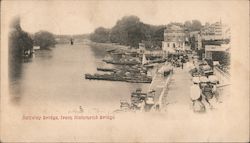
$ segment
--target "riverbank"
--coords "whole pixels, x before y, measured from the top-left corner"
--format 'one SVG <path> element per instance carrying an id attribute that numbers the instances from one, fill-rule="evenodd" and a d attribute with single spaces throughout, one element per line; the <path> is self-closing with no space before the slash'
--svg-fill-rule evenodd
<path id="1" fill-rule="evenodd" d="M 113 49 L 125 49 L 129 48 L 129 46 L 119 45 L 115 43 L 98 43 L 90 41 L 86 43 L 87 45 L 91 47 L 91 48 L 95 54 L 95 56 L 101 57 L 99 56 L 105 56 L 106 52 L 106 50 Z"/>
<path id="2" fill-rule="evenodd" d="M 97 47 L 101 48 L 99 47 L 108 48 L 106 49 L 111 48 L 129 48 L 129 46 L 121 45 L 120 45 L 116 43 L 99 43 L 91 41 L 86 44 L 89 45 L 93 47 Z"/>

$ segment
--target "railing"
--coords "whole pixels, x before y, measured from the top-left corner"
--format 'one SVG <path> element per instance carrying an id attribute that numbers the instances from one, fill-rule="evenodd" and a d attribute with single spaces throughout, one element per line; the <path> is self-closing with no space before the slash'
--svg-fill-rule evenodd
<path id="1" fill-rule="evenodd" d="M 230 82 L 230 75 L 227 73 L 223 71 L 217 67 L 214 67 L 214 73 L 217 77 L 221 85 L 225 84 L 229 84 Z"/>
<path id="2" fill-rule="evenodd" d="M 168 76 L 168 77 L 164 85 L 164 87 L 163 91 L 162 91 L 160 96 L 159 99 L 159 100 L 157 104 L 159 105 L 159 108 L 162 108 L 163 101 L 162 101 L 165 93 L 167 89 L 168 84 L 169 84 L 172 77 L 173 72 L 172 74 L 171 72 Z"/>
<path id="3" fill-rule="evenodd" d="M 163 101 L 162 101 L 166 91 L 167 91 L 167 87 L 170 82 L 170 80 L 172 76 L 173 72 L 170 72 L 170 73 L 167 78 L 168 79 L 164 79 L 163 81 L 164 83 L 161 88 L 162 88 L 159 96 L 157 101 L 155 103 L 151 108 L 151 112 L 153 110 L 157 110 L 156 109 L 158 105 L 159 111 L 162 107 Z M 153 85 L 156 84 L 153 82 L 157 80 L 157 77 L 161 76 L 159 72 L 158 74 L 157 70 L 153 78 L 151 85 L 150 84 L 148 92 L 152 90 Z"/>

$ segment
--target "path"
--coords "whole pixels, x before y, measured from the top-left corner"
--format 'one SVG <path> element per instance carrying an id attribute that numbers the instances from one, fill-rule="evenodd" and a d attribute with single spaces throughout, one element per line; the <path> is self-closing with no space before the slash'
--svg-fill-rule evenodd
<path id="1" fill-rule="evenodd" d="M 188 72 L 188 67 L 187 69 L 184 65 L 184 69 L 179 68 L 175 68 L 174 71 L 174 73 L 171 79 L 170 83 L 168 87 L 168 92 L 165 93 L 165 105 L 168 105 L 163 109 L 165 110 L 173 112 L 177 115 L 180 111 L 182 113 L 187 111 L 191 111 L 190 108 L 190 92 L 191 78 Z"/>

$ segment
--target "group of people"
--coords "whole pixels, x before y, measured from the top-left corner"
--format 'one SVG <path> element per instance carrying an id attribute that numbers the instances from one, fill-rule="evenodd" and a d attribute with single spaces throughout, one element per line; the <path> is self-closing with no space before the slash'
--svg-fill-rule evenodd
<path id="1" fill-rule="evenodd" d="M 193 109 L 196 112 L 204 112 L 206 111 L 206 107 L 205 104 L 209 104 L 207 105 L 211 108 L 213 108 L 213 106 L 210 101 L 215 100 L 213 101 L 217 101 L 218 95 L 217 91 L 217 87 L 218 81 L 214 75 L 211 75 L 207 77 L 205 76 L 197 76 L 193 77 L 193 83 L 191 86 L 190 93 Z"/>
<path id="2" fill-rule="evenodd" d="M 184 64 L 186 61 L 183 56 L 175 56 L 173 57 L 172 57 L 170 61 L 173 67 L 181 67 L 183 69 Z"/>

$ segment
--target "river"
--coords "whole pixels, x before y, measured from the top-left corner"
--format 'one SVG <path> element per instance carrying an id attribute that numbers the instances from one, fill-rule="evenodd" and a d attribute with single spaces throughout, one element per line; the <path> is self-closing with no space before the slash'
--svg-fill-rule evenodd
<path id="1" fill-rule="evenodd" d="M 11 86 L 12 94 L 13 92 L 12 99 L 14 104 L 25 108 L 24 112 L 34 113 L 41 112 L 46 112 L 50 113 L 59 112 L 65 112 L 78 110 L 80 105 L 84 108 L 93 108 L 113 110 L 119 108 L 121 98 L 122 99 L 130 100 L 130 92 L 134 90 L 138 87 L 141 87 L 145 92 L 149 84 L 143 84 L 120 82 L 87 80 L 84 78 L 84 74 L 89 73 L 95 73 L 97 66 L 105 55 L 105 48 L 101 46 L 90 46 L 93 44 L 81 43 L 76 43 L 75 45 L 63 44 L 59 44 L 49 50 L 40 50 L 35 52 L 35 55 L 31 61 L 22 64 L 22 70 L 18 71 L 19 76 Z"/>

